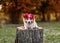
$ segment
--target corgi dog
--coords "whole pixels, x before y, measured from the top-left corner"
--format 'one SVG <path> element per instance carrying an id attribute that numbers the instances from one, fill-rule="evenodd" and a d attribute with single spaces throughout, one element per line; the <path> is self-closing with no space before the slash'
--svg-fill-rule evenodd
<path id="1" fill-rule="evenodd" d="M 25 30 L 26 29 L 32 29 L 36 27 L 38 28 L 38 26 L 35 20 L 35 16 L 33 14 L 27 13 L 23 15 L 23 21 Z"/>

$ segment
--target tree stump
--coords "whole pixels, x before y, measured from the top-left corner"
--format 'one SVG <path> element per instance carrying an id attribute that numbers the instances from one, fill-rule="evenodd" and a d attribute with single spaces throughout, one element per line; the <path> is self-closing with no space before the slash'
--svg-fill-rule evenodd
<path id="1" fill-rule="evenodd" d="M 16 36 L 15 43 L 43 43 L 43 29 L 41 28 L 27 29 L 23 29 L 25 28 L 22 26 L 21 27 L 17 27 L 16 34 Z"/>

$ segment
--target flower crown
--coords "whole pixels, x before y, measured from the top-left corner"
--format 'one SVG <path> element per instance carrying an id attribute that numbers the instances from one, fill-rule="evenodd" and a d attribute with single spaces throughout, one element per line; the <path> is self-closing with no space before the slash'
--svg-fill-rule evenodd
<path id="1" fill-rule="evenodd" d="M 26 15 L 25 13 L 23 17 L 26 19 L 29 18 L 31 19 L 34 19 L 34 15 L 32 14 L 30 14 L 26 13 Z"/>

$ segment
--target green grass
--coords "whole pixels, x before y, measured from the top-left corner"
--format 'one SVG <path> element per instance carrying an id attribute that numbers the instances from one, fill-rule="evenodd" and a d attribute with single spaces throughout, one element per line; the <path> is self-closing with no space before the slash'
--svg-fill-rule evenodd
<path id="1" fill-rule="evenodd" d="M 43 37 L 44 35 L 43 40 L 44 38 L 44 43 L 60 43 L 60 22 L 41 22 L 43 23 L 39 23 L 39 26 L 43 27 L 44 31 L 42 32 L 44 32 Z M 9 26 L 1 28 L 0 29 L 0 43 L 14 43 L 16 34 L 16 27 L 12 26 L 8 27 Z"/>
<path id="2" fill-rule="evenodd" d="M 0 43 L 13 43 L 15 38 L 16 29 L 14 27 L 10 27 L 8 28 L 0 28 Z"/>
<path id="3" fill-rule="evenodd" d="M 44 30 L 44 37 L 43 40 L 44 38 L 44 43 L 60 43 L 60 22 L 53 22 L 47 23 L 49 22 L 45 23 L 40 23 L 40 26 L 42 26 Z"/>

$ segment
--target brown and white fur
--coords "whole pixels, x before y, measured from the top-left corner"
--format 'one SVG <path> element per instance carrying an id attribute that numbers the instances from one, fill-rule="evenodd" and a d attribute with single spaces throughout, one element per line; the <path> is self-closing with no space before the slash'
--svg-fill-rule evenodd
<path id="1" fill-rule="evenodd" d="M 35 16 L 34 19 L 27 18 L 26 20 L 23 16 L 23 18 L 24 28 L 27 29 L 29 28 L 32 29 L 36 27 L 38 27 L 38 26 L 35 20 Z"/>

